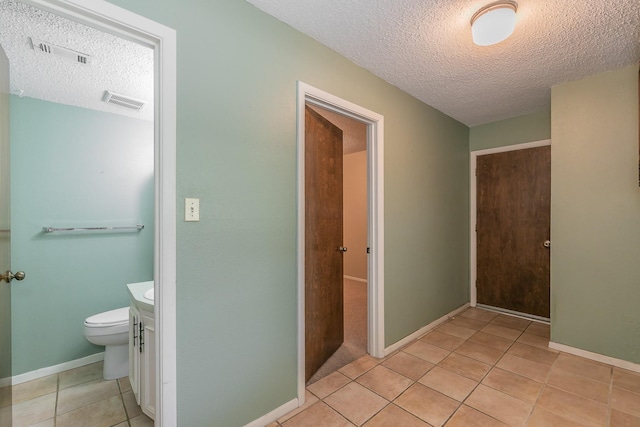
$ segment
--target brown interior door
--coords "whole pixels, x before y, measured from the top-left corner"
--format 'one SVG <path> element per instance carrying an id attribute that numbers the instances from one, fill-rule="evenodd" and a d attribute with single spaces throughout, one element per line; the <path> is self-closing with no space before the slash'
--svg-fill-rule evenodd
<path id="1" fill-rule="evenodd" d="M 477 157 L 477 303 L 550 318 L 550 252 L 547 241 L 550 237 L 550 186 L 551 176 L 550 167 L 551 155 L 549 146 L 485 155 Z"/>
<path id="2" fill-rule="evenodd" d="M 341 345 L 344 338 L 343 315 L 343 253 L 338 249 L 342 246 L 343 232 L 343 168 L 342 131 L 309 107 L 305 107 L 305 342 L 306 360 L 305 373 L 307 381 Z"/>

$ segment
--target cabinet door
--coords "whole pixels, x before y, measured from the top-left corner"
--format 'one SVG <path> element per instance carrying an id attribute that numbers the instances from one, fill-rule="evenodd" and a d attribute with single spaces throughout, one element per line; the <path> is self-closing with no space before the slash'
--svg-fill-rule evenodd
<path id="1" fill-rule="evenodd" d="M 155 333 L 155 327 L 153 313 L 148 313 L 142 310 L 141 314 L 144 327 L 144 346 L 142 354 L 141 369 L 141 386 L 142 390 L 141 397 L 141 408 L 144 414 L 155 420 L 156 390 Z"/>
<path id="2" fill-rule="evenodd" d="M 131 304 L 129 312 L 129 378 L 134 395 L 137 403 L 140 404 L 140 363 L 139 340 L 139 332 L 140 312 Z"/>

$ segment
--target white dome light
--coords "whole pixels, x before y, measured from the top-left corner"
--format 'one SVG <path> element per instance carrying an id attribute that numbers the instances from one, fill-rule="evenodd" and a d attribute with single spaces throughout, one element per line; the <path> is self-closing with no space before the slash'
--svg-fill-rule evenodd
<path id="1" fill-rule="evenodd" d="M 476 12 L 471 19 L 472 35 L 474 43 L 480 46 L 486 46 L 498 43 L 509 37 L 514 32 L 516 17 L 517 3 L 513 1 L 499 1 L 487 5 Z"/>

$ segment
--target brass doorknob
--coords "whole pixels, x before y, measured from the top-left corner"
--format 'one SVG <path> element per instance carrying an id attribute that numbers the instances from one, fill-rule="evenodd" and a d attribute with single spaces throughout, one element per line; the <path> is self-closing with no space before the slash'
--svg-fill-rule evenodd
<path id="1" fill-rule="evenodd" d="M 340 246 L 338 249 L 339 251 L 345 253 L 343 252 L 347 252 L 347 247 Z"/>
<path id="2" fill-rule="evenodd" d="M 551 242 L 550 240 L 546 240 L 543 244 L 544 247 L 546 248 L 550 248 L 551 246 Z"/>
<path id="3" fill-rule="evenodd" d="M 22 281 L 26 276 L 24 272 L 23 271 L 19 271 L 14 274 L 9 270 L 7 270 L 5 274 L 0 274 L 0 282 L 4 280 L 6 283 L 10 283 L 14 278 L 19 281 Z"/>

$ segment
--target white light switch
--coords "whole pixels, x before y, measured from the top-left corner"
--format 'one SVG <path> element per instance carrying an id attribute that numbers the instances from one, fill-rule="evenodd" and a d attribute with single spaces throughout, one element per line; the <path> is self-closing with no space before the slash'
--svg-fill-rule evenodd
<path id="1" fill-rule="evenodd" d="M 199 221 L 199 198 L 185 198 L 185 221 Z"/>

